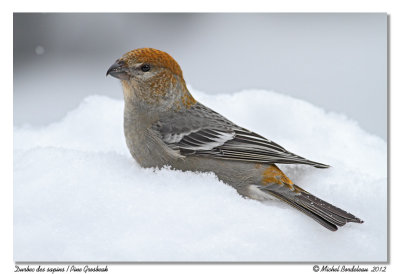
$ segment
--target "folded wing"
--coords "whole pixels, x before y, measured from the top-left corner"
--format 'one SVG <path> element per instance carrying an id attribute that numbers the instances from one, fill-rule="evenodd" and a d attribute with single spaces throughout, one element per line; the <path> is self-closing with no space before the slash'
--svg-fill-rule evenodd
<path id="1" fill-rule="evenodd" d="M 164 142 L 173 149 L 179 151 L 183 156 L 193 155 L 230 160 L 272 164 L 272 163 L 291 164 L 305 164 L 320 168 L 326 168 L 330 166 L 324 164 L 308 160 L 291 152 L 274 142 L 265 138 L 262 136 L 236 125 L 219 114 L 197 102 L 194 107 L 184 113 L 175 113 L 161 119 L 153 128 L 159 135 Z"/>

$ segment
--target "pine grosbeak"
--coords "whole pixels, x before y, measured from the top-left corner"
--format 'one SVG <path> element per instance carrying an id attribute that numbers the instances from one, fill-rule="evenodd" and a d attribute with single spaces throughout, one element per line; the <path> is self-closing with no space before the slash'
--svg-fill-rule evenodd
<path id="1" fill-rule="evenodd" d="M 167 165 L 179 170 L 190 171 L 213 172 L 219 179 L 235 188 L 243 196 L 258 200 L 277 198 L 304 213 L 328 229 L 333 231 L 349 222 L 363 223 L 360 219 L 316 197 L 293 183 L 275 164 L 304 164 L 326 169 L 328 165 L 308 160 L 288 151 L 276 143 L 237 125 L 194 99 L 187 88 L 179 64 L 168 54 L 157 49 L 143 48 L 128 52 L 119 59 L 108 69 L 107 73 L 121 80 L 125 102 L 124 115 L 124 131 L 127 145 L 134 159 L 143 167 L 162 167 Z"/>

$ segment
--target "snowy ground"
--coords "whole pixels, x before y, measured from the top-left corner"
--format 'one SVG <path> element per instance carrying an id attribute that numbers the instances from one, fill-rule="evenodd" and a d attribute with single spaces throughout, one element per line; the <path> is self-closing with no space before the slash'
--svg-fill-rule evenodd
<path id="1" fill-rule="evenodd" d="M 240 197 L 234 189 L 217 180 L 213 174 L 198 174 L 180 171 L 143 169 L 130 156 L 123 137 L 122 120 L 123 102 L 102 96 L 90 96 L 60 121 L 42 128 L 18 127 L 14 128 L 14 260 L 19 261 L 273 261 L 289 262 L 300 261 L 386 261 L 387 257 L 387 148 L 383 140 L 364 131 L 354 122 L 341 115 L 329 113 L 304 101 L 273 92 L 250 90 L 234 94 L 211 96 L 193 90 L 194 97 L 235 122 L 269 138 L 302 156 L 331 165 L 331 169 L 318 169 L 302 166 L 281 166 L 295 183 L 322 198 L 354 214 L 364 220 L 364 224 L 349 224 L 333 233 L 325 229 L 304 215 L 285 205 L 274 202 L 264 204 Z"/>

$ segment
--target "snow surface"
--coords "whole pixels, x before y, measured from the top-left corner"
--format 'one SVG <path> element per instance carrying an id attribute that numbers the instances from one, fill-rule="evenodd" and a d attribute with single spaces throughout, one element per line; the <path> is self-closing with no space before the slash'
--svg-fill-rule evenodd
<path id="1" fill-rule="evenodd" d="M 381 139 L 362 130 L 356 122 L 336 113 L 329 113 L 307 102 L 273 92 L 258 90 L 249 90 L 237 93 L 213 96 L 193 91 L 197 99 L 240 125 L 263 135 L 302 156 L 331 165 L 330 169 L 317 169 L 307 166 L 279 165 L 294 182 L 314 194 L 356 215 L 365 221 L 363 225 L 350 223 L 336 232 L 330 232 L 309 218 L 290 207 L 276 201 L 262 203 L 239 196 L 234 189 L 218 180 L 211 174 L 175 171 L 165 168 L 158 170 L 141 168 L 131 157 L 126 147 L 122 129 L 123 102 L 102 96 L 90 96 L 60 121 L 41 128 L 26 126 L 14 128 L 14 260 L 19 261 L 252 261 L 280 262 L 309 261 L 387 261 L 387 144 Z"/>

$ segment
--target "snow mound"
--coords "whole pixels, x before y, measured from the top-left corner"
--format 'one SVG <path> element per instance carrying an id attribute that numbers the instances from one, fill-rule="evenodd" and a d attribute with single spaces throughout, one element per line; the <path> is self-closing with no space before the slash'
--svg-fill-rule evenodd
<path id="1" fill-rule="evenodd" d="M 126 147 L 122 129 L 123 102 L 102 96 L 90 96 L 60 121 L 42 128 L 22 127 L 14 128 L 14 260 L 19 261 L 238 261 L 292 262 L 303 261 L 383 262 L 387 260 L 387 145 L 383 140 L 364 131 L 355 122 L 335 113 L 329 113 L 304 101 L 277 93 L 258 90 L 250 90 L 237 93 L 212 96 L 193 90 L 197 99 L 240 125 L 273 140 L 296 154 L 331 165 L 330 169 L 317 169 L 307 166 L 279 165 L 294 182 L 314 194 L 356 215 L 366 222 L 361 225 L 351 223 L 333 233 L 327 230 L 294 209 L 275 201 L 263 203 L 240 197 L 234 189 L 218 180 L 212 173 L 198 173 L 174 171 L 166 167 L 160 170 L 142 169 L 131 157 Z"/>

